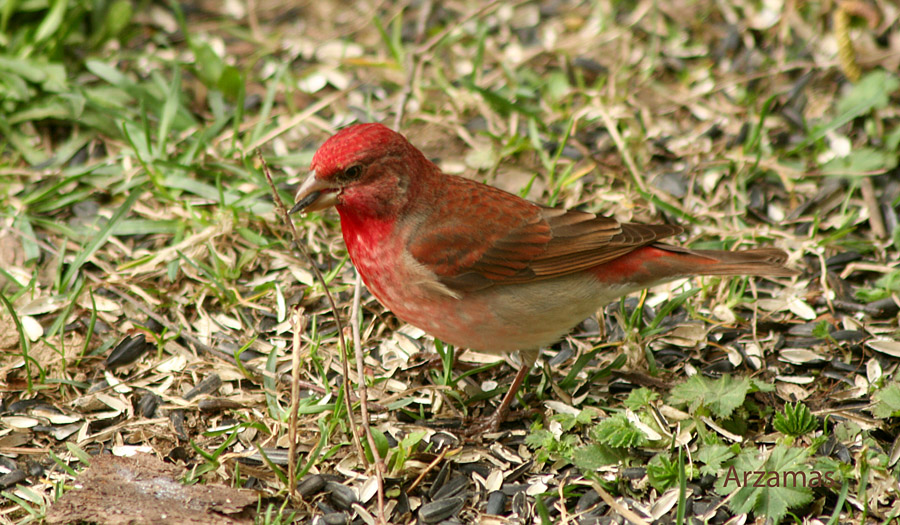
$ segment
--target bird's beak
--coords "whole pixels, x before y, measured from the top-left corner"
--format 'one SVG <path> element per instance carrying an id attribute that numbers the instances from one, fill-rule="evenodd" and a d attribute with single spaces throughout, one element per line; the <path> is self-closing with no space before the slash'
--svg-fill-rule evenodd
<path id="1" fill-rule="evenodd" d="M 308 177 L 297 191 L 296 198 L 296 203 L 289 213 L 292 214 L 302 211 L 310 212 L 326 209 L 337 204 L 337 196 L 336 189 L 329 186 L 316 178 L 316 171 L 311 171 Z"/>

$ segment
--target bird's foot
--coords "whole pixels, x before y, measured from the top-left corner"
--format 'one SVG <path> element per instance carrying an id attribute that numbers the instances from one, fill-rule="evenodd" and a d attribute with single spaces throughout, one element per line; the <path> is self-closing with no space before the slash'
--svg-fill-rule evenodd
<path id="1" fill-rule="evenodd" d="M 519 369 L 513 382 L 503 397 L 499 406 L 490 416 L 475 419 L 465 432 L 467 436 L 474 437 L 486 433 L 495 433 L 499 431 L 501 424 L 505 421 L 508 414 L 510 406 L 528 371 L 531 367 L 533 363 L 526 363 Z"/>
<path id="2" fill-rule="evenodd" d="M 492 434 L 500 432 L 502 424 L 508 421 L 517 421 L 525 419 L 529 420 L 542 412 L 538 409 L 534 408 L 511 411 L 507 410 L 502 414 L 498 411 L 491 415 L 468 419 L 464 421 L 465 428 L 462 433 L 467 437 L 474 438 L 487 434 Z M 515 428 L 528 428 L 530 424 L 528 421 L 523 421 L 521 425 L 516 425 Z"/>

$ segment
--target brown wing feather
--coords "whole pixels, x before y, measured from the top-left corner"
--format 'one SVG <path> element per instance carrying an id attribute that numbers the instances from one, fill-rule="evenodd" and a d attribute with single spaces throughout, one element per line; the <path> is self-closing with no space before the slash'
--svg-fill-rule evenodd
<path id="1" fill-rule="evenodd" d="M 475 283 L 489 283 L 509 278 L 527 270 L 528 263 L 545 251 L 546 244 L 552 239 L 550 226 L 541 218 L 539 206 L 498 189 L 459 177 L 445 176 L 434 206 L 421 212 L 421 220 L 408 245 L 411 255 L 437 275 L 447 286 L 455 279 L 469 284 L 461 284 L 461 289 L 468 289 Z"/>
<path id="2" fill-rule="evenodd" d="M 551 227 L 552 239 L 547 245 L 546 251 L 532 261 L 530 267 L 538 278 L 546 278 L 584 270 L 622 256 L 638 248 L 684 231 L 681 227 L 672 225 L 646 225 L 626 223 L 620 223 L 614 219 L 578 211 L 568 211 L 558 218 L 551 215 L 547 220 Z M 578 214 L 582 220 L 573 225 L 569 216 Z M 557 228 L 557 221 L 563 225 Z"/>
<path id="3" fill-rule="evenodd" d="M 455 291 L 471 291 L 499 284 L 525 283 L 581 271 L 622 256 L 640 247 L 682 232 L 681 226 L 622 224 L 613 219 L 585 212 L 543 207 L 498 189 L 459 177 L 446 177 L 440 205 L 428 211 L 408 246 L 413 257 L 436 274 L 443 285 Z"/>

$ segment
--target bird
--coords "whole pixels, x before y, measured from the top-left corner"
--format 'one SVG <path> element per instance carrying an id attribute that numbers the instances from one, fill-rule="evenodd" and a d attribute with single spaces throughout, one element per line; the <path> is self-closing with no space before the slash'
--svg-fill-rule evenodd
<path id="1" fill-rule="evenodd" d="M 379 123 L 360 123 L 345 127 L 326 140 L 314 154 L 307 177 L 298 188 L 291 213 L 337 209 L 342 234 L 351 262 L 374 297 L 400 319 L 455 347 L 497 354 L 519 351 L 523 363 L 497 409 L 477 428 L 496 432 L 506 417 L 516 393 L 539 355 L 540 349 L 555 342 L 603 306 L 627 294 L 687 276 L 753 276 L 788 277 L 798 273 L 784 266 L 788 254 L 776 247 L 734 251 L 692 249 L 661 242 L 684 231 L 679 225 L 624 223 L 599 214 L 540 205 L 487 184 L 444 172 L 401 134 Z"/>

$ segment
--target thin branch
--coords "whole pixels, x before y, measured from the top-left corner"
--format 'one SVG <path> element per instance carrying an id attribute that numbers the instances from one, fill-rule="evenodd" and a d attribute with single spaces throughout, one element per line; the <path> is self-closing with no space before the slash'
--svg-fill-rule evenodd
<path id="1" fill-rule="evenodd" d="M 630 173 L 635 184 L 642 193 L 647 193 L 646 184 L 630 153 L 626 148 L 624 140 L 611 116 L 603 103 L 598 100 L 595 107 L 598 110 L 606 128 L 617 148 Z"/>
<path id="2" fill-rule="evenodd" d="M 459 448 L 455 449 L 445 448 L 433 461 L 426 466 L 410 486 L 406 488 L 406 492 L 410 493 L 424 480 L 428 473 L 444 460 L 447 455 L 454 455 L 460 452 L 463 449 Z"/>
<path id="3" fill-rule="evenodd" d="M 880 206 L 876 194 L 872 181 L 870 177 L 863 177 L 860 182 L 860 186 L 861 192 L 865 206 L 868 210 L 869 216 L 869 222 L 874 236 L 878 239 L 884 239 L 888 236 Z"/>
<path id="4" fill-rule="evenodd" d="M 376 446 L 369 422 L 367 386 L 366 384 L 360 326 L 360 318 L 359 314 L 361 301 L 361 292 L 362 284 L 360 275 L 357 270 L 354 289 L 354 293 L 350 319 L 357 369 L 357 385 L 360 402 L 361 417 L 365 434 L 373 456 L 377 483 L 378 523 L 386 524 L 384 504 L 384 481 L 383 477 L 385 465 Z"/>
<path id="5" fill-rule="evenodd" d="M 368 461 L 361 443 L 356 422 L 354 418 L 350 396 L 349 366 L 343 330 L 343 325 L 340 314 L 333 297 L 328 287 L 327 282 L 302 242 L 294 224 L 278 193 L 267 165 L 259 149 L 257 149 L 257 155 L 268 183 L 271 189 L 276 210 L 290 229 L 294 243 L 299 251 L 309 263 L 317 279 L 322 285 L 326 298 L 333 313 L 337 328 L 339 348 L 341 354 L 342 374 L 342 380 L 344 392 L 344 399 L 351 428 L 352 439 L 362 464 L 368 467 Z"/>
<path id="6" fill-rule="evenodd" d="M 296 485 L 297 445 L 297 427 L 299 406 L 300 346 L 301 334 L 305 332 L 307 318 L 303 313 L 303 307 L 295 306 L 292 312 L 292 328 L 293 332 L 292 351 L 292 365 L 291 400 L 289 418 L 289 426 L 288 475 L 289 479 L 288 488 L 291 497 L 295 497 Z"/>
<path id="7" fill-rule="evenodd" d="M 417 50 L 407 54 L 405 67 L 407 74 L 406 82 L 397 104 L 393 126 L 395 130 L 399 130 L 400 128 L 407 103 L 412 94 L 414 81 L 421 74 L 424 62 L 420 58 L 421 53 Z M 420 10 L 416 23 L 416 32 L 415 43 L 418 47 L 424 36 L 427 26 L 427 20 L 431 13 L 433 6 L 433 1 L 427 0 Z"/>

